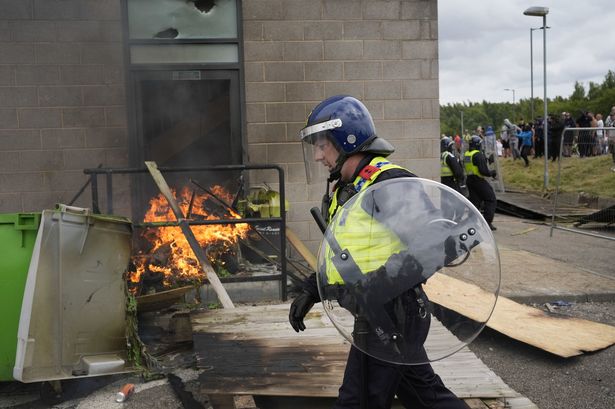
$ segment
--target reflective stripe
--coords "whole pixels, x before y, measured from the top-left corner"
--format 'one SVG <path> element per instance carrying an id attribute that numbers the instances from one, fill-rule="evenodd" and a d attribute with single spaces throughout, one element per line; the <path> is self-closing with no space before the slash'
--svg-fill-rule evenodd
<path id="1" fill-rule="evenodd" d="M 343 212 L 335 220 L 335 225 L 329 227 L 328 235 L 334 233 L 337 241 L 341 248 L 346 249 L 352 256 L 357 265 L 364 274 L 371 272 L 382 266 L 391 255 L 405 249 L 404 245 L 393 232 L 369 215 L 362 207 L 361 201 L 355 201 L 348 206 L 344 206 L 338 209 L 337 200 L 337 189 L 333 194 L 329 212 L 329 221 L 333 220 L 333 215 L 338 211 Z M 391 169 L 405 169 L 397 165 L 392 164 L 382 157 L 375 157 L 368 166 L 378 167 L 378 171 L 373 173 L 369 180 L 359 176 L 352 182 L 358 193 L 370 186 L 377 178 L 380 172 Z M 344 284 L 344 281 L 332 262 L 333 252 L 327 245 L 326 250 L 326 271 L 328 284 Z M 336 232 L 336 227 L 344 226 Z"/>
<path id="2" fill-rule="evenodd" d="M 446 162 L 446 158 L 450 155 L 451 157 L 455 157 L 454 156 L 451 152 L 446 151 L 442 153 L 441 158 L 441 177 L 444 177 L 453 176 L 453 172 L 449 166 Z"/>
<path id="3" fill-rule="evenodd" d="M 378 172 L 374 172 L 369 180 L 365 179 L 358 175 L 353 182 L 353 185 L 356 192 L 359 192 L 370 185 L 377 177 L 379 173 L 385 170 L 392 169 L 405 169 L 397 165 L 391 164 L 388 160 L 383 157 L 375 157 L 367 166 L 374 166 L 379 168 Z M 330 205 L 328 211 L 328 221 L 331 221 L 338 207 L 337 198 L 337 190 L 332 193 Z"/>
<path id="4" fill-rule="evenodd" d="M 300 131 L 300 136 L 301 140 L 305 139 L 306 137 L 316 133 L 341 127 L 342 125 L 342 120 L 338 118 L 309 126 L 306 127 Z"/>
<path id="5" fill-rule="evenodd" d="M 477 153 L 479 153 L 479 150 L 471 150 L 473 151 L 469 151 L 465 152 L 464 157 L 464 166 L 466 173 L 467 176 L 473 175 L 478 176 L 482 178 L 484 176 L 482 175 L 481 175 L 479 170 L 477 166 L 473 164 L 473 156 Z"/>

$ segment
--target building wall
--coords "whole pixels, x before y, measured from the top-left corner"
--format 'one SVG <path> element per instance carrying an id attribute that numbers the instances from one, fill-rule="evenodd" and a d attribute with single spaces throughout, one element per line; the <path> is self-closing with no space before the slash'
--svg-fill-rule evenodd
<path id="1" fill-rule="evenodd" d="M 309 208 L 318 204 L 325 188 L 324 183 L 306 188 L 302 151 L 297 135 L 312 108 L 325 97 L 341 93 L 353 95 L 364 101 L 374 117 L 378 133 L 397 147 L 392 159 L 426 178 L 439 178 L 438 147 L 439 123 L 437 31 L 437 0 L 378 1 L 374 0 L 242 0 L 245 72 L 245 124 L 248 155 L 250 163 L 275 163 L 285 168 L 287 197 L 290 203 L 289 226 L 314 249 L 321 236 L 310 217 Z M 120 0 L 0 0 L 0 212 L 36 211 L 69 201 L 87 180 L 82 169 L 96 166 L 119 167 L 128 166 L 128 139 L 125 96 Z M 115 209 L 120 214 L 126 206 L 129 190 L 120 186 Z M 276 182 L 271 174 L 257 174 L 250 182 Z M 77 205 L 89 206 L 89 190 Z"/>
<path id="2" fill-rule="evenodd" d="M 439 121 L 437 23 L 437 0 L 384 1 L 366 0 L 243 0 L 246 114 L 249 161 L 260 163 L 278 163 L 286 170 L 286 191 L 290 206 L 288 224 L 313 250 L 322 236 L 309 214 L 309 209 L 318 204 L 325 190 L 325 181 L 307 188 L 301 147 L 297 136 L 312 108 L 324 98 L 337 94 L 350 94 L 362 100 L 373 114 L 378 134 L 393 143 L 397 149 L 391 158 L 424 178 L 439 178 Z"/>
<path id="3" fill-rule="evenodd" d="M 127 136 L 120 0 L 1 0 L 0 5 L 0 212 L 37 211 L 70 201 L 87 179 L 82 169 L 101 165 L 105 167 L 128 166 Z M 90 198 L 86 195 L 75 204 L 89 206 Z"/>

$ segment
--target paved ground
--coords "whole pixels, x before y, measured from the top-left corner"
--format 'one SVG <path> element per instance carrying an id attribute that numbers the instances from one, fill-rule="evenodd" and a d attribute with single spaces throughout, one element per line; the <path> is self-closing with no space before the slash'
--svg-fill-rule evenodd
<path id="1" fill-rule="evenodd" d="M 556 313 L 566 314 L 615 325 L 615 242 L 556 230 L 551 238 L 548 225 L 496 214 L 495 224 L 498 229 L 494 234 L 500 250 L 503 268 L 502 294 L 542 308 L 544 303 L 559 301 Z M 615 347 L 570 359 L 561 359 L 486 329 L 471 345 L 471 349 L 511 387 L 534 402 L 542 409 L 605 409 L 615 408 Z M 184 407 L 166 380 L 143 383 L 137 377 L 115 376 L 65 382 L 65 401 L 53 407 L 70 409 L 111 408 L 150 408 L 171 409 Z M 37 409 L 51 407 L 39 399 L 40 384 L 0 383 L 0 407 Z M 323 399 L 257 398 L 260 409 L 294 408 L 292 409 L 331 407 L 331 400 Z M 129 381 L 137 383 L 136 393 L 124 404 L 115 403 L 114 398 L 121 385 Z M 196 390 L 196 372 L 188 369 L 176 373 L 186 381 L 187 391 Z M 197 396 L 197 400 L 206 408 L 206 397 Z"/>
<path id="2" fill-rule="evenodd" d="M 530 256 L 539 255 L 547 256 L 556 263 L 547 262 L 544 267 L 557 265 L 558 269 L 532 273 L 523 268 L 525 260 L 519 259 L 519 270 L 504 273 L 515 276 L 539 287 L 546 284 L 550 297 L 528 296 L 519 293 L 511 295 L 540 308 L 544 308 L 542 301 L 564 301 L 561 307 L 555 307 L 557 313 L 615 325 L 615 242 L 558 230 L 550 237 L 550 227 L 543 224 L 497 215 L 495 223 L 498 229 L 495 233 L 499 248 L 527 252 Z M 469 347 L 511 387 L 534 402 L 541 409 L 580 409 L 615 408 L 615 346 L 590 354 L 568 359 L 559 358 L 511 339 L 487 328 Z M 577 269 L 577 278 L 570 271 Z M 606 233 L 613 234 L 614 228 Z"/>

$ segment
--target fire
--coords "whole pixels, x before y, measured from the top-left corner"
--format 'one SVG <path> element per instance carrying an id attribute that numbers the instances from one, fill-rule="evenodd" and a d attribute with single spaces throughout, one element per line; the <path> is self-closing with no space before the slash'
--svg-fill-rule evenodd
<path id="1" fill-rule="evenodd" d="M 163 285 L 167 287 L 178 281 L 200 281 L 204 275 L 188 242 L 178 226 L 165 227 L 145 228 L 141 236 L 152 246 L 146 254 L 142 251 L 132 258 L 135 269 L 129 278 L 132 283 L 139 283 L 144 272 L 164 274 Z M 228 206 L 224 206 L 220 201 L 231 203 L 234 198 L 220 186 L 213 186 L 210 190 L 215 196 L 205 193 L 194 194 L 188 187 L 183 187 L 178 195 L 174 189 L 173 193 L 183 214 L 194 220 L 241 219 L 240 215 Z M 247 223 L 229 224 L 191 225 L 192 230 L 199 243 L 205 250 L 212 265 L 221 265 L 219 256 L 223 253 L 234 247 L 239 238 L 245 238 L 250 228 Z M 150 200 L 149 207 L 144 218 L 144 222 L 167 222 L 176 220 L 172 210 L 163 195 L 160 194 Z"/>

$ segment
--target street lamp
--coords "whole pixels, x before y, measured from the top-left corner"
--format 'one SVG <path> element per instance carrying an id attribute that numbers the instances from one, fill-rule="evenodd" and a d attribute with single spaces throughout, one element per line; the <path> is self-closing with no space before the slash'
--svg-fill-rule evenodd
<path id="1" fill-rule="evenodd" d="M 530 57 L 531 79 L 531 97 L 530 101 L 531 111 L 531 115 L 530 120 L 534 121 L 534 99 L 533 76 L 533 31 L 543 29 L 543 27 L 538 27 L 536 28 L 530 28 Z M 548 29 L 551 27 L 545 27 Z"/>
<path id="2" fill-rule="evenodd" d="M 537 6 L 526 9 L 523 13 L 524 15 L 542 17 L 543 21 L 542 29 L 543 28 L 543 80 L 544 102 L 543 130 L 544 134 L 544 186 L 545 192 L 548 187 L 548 119 L 547 96 L 547 85 L 546 62 L 547 55 L 546 40 L 546 16 L 550 9 L 546 7 L 535 7 Z"/>
<path id="3" fill-rule="evenodd" d="M 512 118 L 514 123 L 516 121 L 515 114 L 515 91 L 517 90 L 510 88 L 506 88 L 503 90 L 508 91 L 512 91 L 513 103 L 513 113 Z"/>

